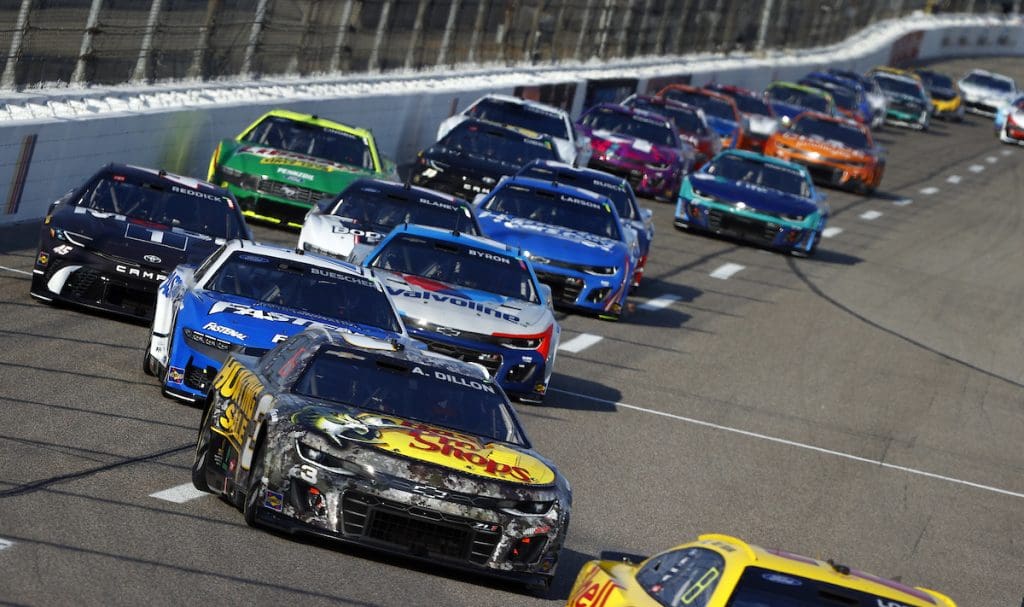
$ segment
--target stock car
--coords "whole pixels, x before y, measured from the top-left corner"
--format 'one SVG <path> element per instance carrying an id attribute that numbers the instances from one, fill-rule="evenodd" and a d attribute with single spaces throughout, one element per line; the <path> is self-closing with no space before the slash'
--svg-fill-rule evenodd
<path id="1" fill-rule="evenodd" d="M 416 225 L 398 227 L 364 257 L 352 259 L 372 269 L 394 301 L 410 334 L 436 352 L 482 365 L 511 398 L 538 404 L 543 401 L 552 372 L 561 329 L 554 316 L 550 288 L 542 285 L 521 251 L 491 240 L 454 231 Z"/>
<path id="2" fill-rule="evenodd" d="M 658 91 L 657 96 L 689 104 L 702 109 L 710 126 L 718 133 L 721 138 L 723 147 L 728 148 L 734 147 L 743 149 L 747 146 L 746 137 L 749 126 L 739 109 L 735 101 L 729 96 L 703 88 L 682 84 L 671 84 Z"/>
<path id="3" fill-rule="evenodd" d="M 395 164 L 381 155 L 371 132 L 312 115 L 277 109 L 266 113 L 232 139 L 224 139 L 218 145 L 210 161 L 208 179 L 232 192 L 241 204 L 246 216 L 275 224 L 300 227 L 305 214 L 320 199 L 333 197 L 356 179 L 366 176 L 396 180 Z"/>
<path id="4" fill-rule="evenodd" d="M 849 81 L 825 72 L 810 72 L 797 83 L 819 89 L 827 92 L 832 96 L 839 114 L 863 124 L 870 124 L 872 119 L 872 109 L 861 87 L 855 86 Z"/>
<path id="5" fill-rule="evenodd" d="M 549 136 L 526 130 L 472 118 L 460 122 L 434 144 L 418 154 L 411 178 L 414 184 L 469 199 L 490 191 L 501 177 L 514 174 L 521 166 L 535 159 L 557 160 L 559 156 L 555 145 Z"/>
<path id="6" fill-rule="evenodd" d="M 574 166 L 587 166 L 592 152 L 588 138 L 580 135 L 576 130 L 567 112 L 562 109 L 536 101 L 500 94 L 488 94 L 479 98 L 463 111 L 445 120 L 440 124 L 436 139 L 441 139 L 457 125 L 469 118 L 474 118 L 525 129 L 550 136 L 554 143 L 561 160 Z"/>
<path id="7" fill-rule="evenodd" d="M 864 92 L 871 110 L 871 120 L 870 125 L 872 129 L 881 128 L 884 124 L 888 102 L 884 93 L 872 78 L 854 71 L 836 68 L 830 68 L 826 72 L 850 83 L 852 87 L 860 87 Z"/>
<path id="8" fill-rule="evenodd" d="M 957 83 L 962 93 L 966 110 L 975 113 L 985 115 L 992 115 L 997 112 L 999 108 L 1008 103 L 1019 94 L 1014 79 L 1008 76 L 979 69 L 974 69 L 961 78 Z"/>
<path id="9" fill-rule="evenodd" d="M 555 306 L 596 314 L 602 319 L 617 320 L 622 314 L 634 279 L 639 256 L 639 244 L 635 231 L 620 220 L 614 204 L 606 196 L 573 186 L 525 177 L 512 177 L 504 180 L 476 206 L 484 234 L 510 246 L 520 247 L 530 260 L 539 279 L 551 288 Z"/>
<path id="10" fill-rule="evenodd" d="M 929 129 L 932 104 L 919 77 L 909 72 L 892 68 L 879 67 L 872 70 L 869 74 L 877 83 L 887 97 L 887 106 L 886 123 L 908 127 L 923 131 Z"/>
<path id="11" fill-rule="evenodd" d="M 690 144 L 694 149 L 694 155 L 693 170 L 699 169 L 709 159 L 721 150 L 721 137 L 708 124 L 704 112 L 700 108 L 681 102 L 663 98 L 634 94 L 623 101 L 621 105 L 645 110 L 661 114 L 673 120 L 682 140 Z"/>
<path id="12" fill-rule="evenodd" d="M 395 226 L 405 223 L 423 224 L 474 235 L 482 234 L 470 204 L 462 199 L 424 188 L 367 178 L 356 181 L 334 199 L 323 201 L 311 210 L 304 221 L 298 240 L 298 249 L 345 259 L 357 248 L 367 249 L 376 246 Z"/>
<path id="13" fill-rule="evenodd" d="M 762 96 L 751 90 L 737 86 L 714 83 L 706 86 L 707 89 L 726 95 L 733 99 L 739 110 L 748 122 L 748 129 L 746 134 L 743 149 L 761 152 L 768 138 L 779 129 L 779 121 L 770 105 L 766 102 Z"/>
<path id="14" fill-rule="evenodd" d="M 216 377 L 201 425 L 192 467 L 192 482 L 197 489 L 219 495 L 242 511 L 247 524 L 338 540 L 447 566 L 514 580 L 545 590 L 551 583 L 569 524 L 572 497 L 569 484 L 549 460 L 535 452 L 507 396 L 475 365 L 361 335 L 337 332 L 321 326 L 309 328 L 279 345 L 260 359 L 234 352 Z"/>
<path id="15" fill-rule="evenodd" d="M 782 125 L 788 127 L 794 117 L 808 110 L 837 116 L 838 112 L 831 94 L 820 89 L 785 81 L 774 81 L 766 88 L 764 94 L 765 99 L 773 109 L 779 118 Z"/>
<path id="16" fill-rule="evenodd" d="M 590 167 L 622 176 L 628 180 L 638 195 L 669 201 L 677 195 L 683 177 L 691 171 L 695 158 L 693 147 L 681 139 L 677 130 L 669 118 L 661 114 L 616 104 L 603 103 L 589 109 L 580 118 L 577 124 L 582 132 L 589 137 L 594 153 L 589 163 Z"/>
<path id="17" fill-rule="evenodd" d="M 951 598 L 936 591 L 912 586 L 856 570 L 831 559 L 824 561 L 776 549 L 766 549 L 724 534 L 702 534 L 694 541 L 677 546 L 648 558 L 608 553 L 583 565 L 570 592 L 567 603 L 569 607 L 943 607 L 957 607 Z"/>
<path id="18" fill-rule="evenodd" d="M 856 189 L 871 193 L 878 187 L 885 169 L 885 160 L 881 150 L 875 146 L 870 130 L 866 125 L 851 120 L 813 112 L 805 112 L 794 119 L 789 129 L 777 133 L 770 138 L 765 150 L 766 155 L 801 164 L 807 167 L 815 181 L 832 186 Z"/>
<path id="19" fill-rule="evenodd" d="M 1002 142 L 1009 143 L 1024 144 L 1024 96 L 1019 96 L 1009 103 L 1001 107 L 995 116 L 994 123 L 997 135 Z"/>
<path id="20" fill-rule="evenodd" d="M 700 171 L 688 177 L 681 192 L 675 213 L 674 226 L 679 229 L 704 231 L 735 238 L 801 256 L 809 256 L 815 254 L 830 212 L 828 205 L 815 188 L 807 168 L 802 165 L 742 150 L 725 150 L 717 156 Z"/>
<path id="21" fill-rule="evenodd" d="M 921 80 L 931 100 L 934 116 L 938 118 L 945 118 L 950 117 L 958 121 L 962 121 L 965 114 L 965 107 L 959 88 L 952 78 L 944 74 L 926 69 L 916 69 L 912 70 Z"/>
<path id="22" fill-rule="evenodd" d="M 588 190 L 606 196 L 613 202 L 620 217 L 624 221 L 636 232 L 638 238 L 639 258 L 634 276 L 633 287 L 638 287 L 642 279 L 651 248 L 655 230 L 652 209 L 639 206 L 637 199 L 628 181 L 623 178 L 605 172 L 592 169 L 574 168 L 561 163 L 550 161 L 534 161 L 521 169 L 517 175 L 560 183 Z"/>
<path id="23" fill-rule="evenodd" d="M 121 316 L 136 321 L 147 321 L 152 318 L 159 284 L 179 263 L 197 263 L 211 254 L 227 239 L 251 239 L 252 235 L 233 196 L 223 189 L 208 183 L 162 171 L 121 164 L 108 164 L 87 180 L 50 205 L 43 223 L 33 270 L 30 294 L 41 301 L 69 303 Z"/>
<path id="24" fill-rule="evenodd" d="M 143 362 L 143 371 L 158 377 L 165 395 L 189 402 L 200 402 L 206 397 L 214 377 L 228 356 L 235 352 L 257 356 L 311 324 L 318 323 L 399 343 L 414 345 L 382 283 L 364 268 L 337 260 L 274 246 L 230 240 L 199 267 L 181 265 L 170 274 L 160 287 L 150 338 Z"/>

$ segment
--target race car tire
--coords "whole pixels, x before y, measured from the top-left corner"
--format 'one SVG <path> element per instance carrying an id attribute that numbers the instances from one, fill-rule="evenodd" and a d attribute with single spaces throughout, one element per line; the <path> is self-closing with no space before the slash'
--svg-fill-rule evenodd
<path id="1" fill-rule="evenodd" d="M 193 486 L 198 490 L 205 492 L 210 491 L 206 473 L 210 439 L 209 419 L 213 408 L 213 399 L 208 397 L 206 405 L 206 411 L 202 419 L 197 439 L 197 443 L 195 455 L 193 463 L 191 467 L 191 475 Z"/>
<path id="2" fill-rule="evenodd" d="M 264 448 L 262 435 L 255 450 L 242 509 L 245 521 L 251 527 L 259 527 L 258 514 L 262 504 L 263 492 L 263 485 L 262 481 L 264 466 Z"/>
<path id="3" fill-rule="evenodd" d="M 156 376 L 154 364 L 155 362 L 150 353 L 152 342 L 152 337 L 146 347 L 143 362 L 143 371 L 147 376 Z"/>

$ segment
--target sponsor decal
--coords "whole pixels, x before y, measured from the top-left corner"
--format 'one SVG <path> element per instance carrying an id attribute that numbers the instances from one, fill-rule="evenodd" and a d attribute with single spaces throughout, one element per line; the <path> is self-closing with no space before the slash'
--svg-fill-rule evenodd
<path id="1" fill-rule="evenodd" d="M 258 256 L 250 254 L 242 254 L 238 257 L 245 261 L 256 263 L 265 264 L 271 261 L 269 258 Z"/>
<path id="2" fill-rule="evenodd" d="M 260 158 L 260 164 L 291 167 L 328 172 L 340 171 L 345 172 L 359 172 L 359 168 L 311 156 L 269 148 L 253 146 L 246 146 L 239 149 L 239 153 L 251 154 Z"/>
<path id="3" fill-rule="evenodd" d="M 117 264 L 115 267 L 116 272 L 129 276 L 154 281 L 162 281 L 166 279 L 168 275 L 161 273 L 163 272 L 146 270 L 140 268 L 132 267 L 122 264 Z"/>
<path id="4" fill-rule="evenodd" d="M 417 374 L 423 376 L 432 376 L 436 379 L 490 393 L 491 394 L 496 394 L 494 387 L 490 385 L 472 379 L 468 379 L 462 376 L 449 373 L 436 369 L 429 369 L 433 372 L 429 374 L 420 367 L 416 366 L 411 369 L 411 373 Z"/>
<path id="5" fill-rule="evenodd" d="M 217 202 L 223 202 L 226 200 L 221 196 L 196 190 L 175 186 L 171 186 L 171 191 L 177 193 L 205 199 Z"/>
<path id="6" fill-rule="evenodd" d="M 232 337 L 241 341 L 245 341 L 247 339 L 246 335 L 236 330 L 226 326 L 221 325 L 211 321 L 204 325 L 202 329 L 211 331 Z"/>
<path id="7" fill-rule="evenodd" d="M 241 365 L 237 360 L 231 359 L 216 377 L 212 391 L 229 400 L 228 405 L 212 429 L 226 438 L 235 448 L 241 448 L 247 423 L 252 419 L 260 396 L 264 388 L 258 377 Z"/>
<path id="8" fill-rule="evenodd" d="M 612 251 L 618 242 L 613 240 L 585 232 L 564 228 L 527 219 L 503 214 L 496 214 L 486 211 L 481 214 L 481 219 L 485 218 L 497 223 L 510 230 L 526 230 L 572 240 L 584 246 L 608 252 Z"/>
<path id="9" fill-rule="evenodd" d="M 64 256 L 71 252 L 75 248 L 70 245 L 65 244 L 54 247 L 53 252 L 58 255 Z"/>
<path id="10" fill-rule="evenodd" d="M 143 258 L 146 262 L 154 264 L 159 264 L 162 262 L 161 258 L 155 255 L 147 254 Z"/>
<path id="11" fill-rule="evenodd" d="M 369 288 L 375 288 L 376 284 L 372 281 L 361 277 L 345 273 L 342 273 L 316 267 L 310 267 L 310 273 L 314 275 L 321 276 L 352 283 Z"/>
<path id="12" fill-rule="evenodd" d="M 454 204 L 450 204 L 442 201 L 439 201 L 421 197 L 416 201 L 420 204 L 441 208 L 453 212 L 458 210 L 459 206 Z"/>
<path id="13" fill-rule="evenodd" d="M 384 236 L 384 234 L 375 231 L 358 229 L 340 225 L 333 225 L 331 231 L 336 234 L 346 234 L 365 238 L 372 241 L 380 241 Z"/>
<path id="14" fill-rule="evenodd" d="M 579 582 L 577 591 L 570 596 L 567 604 L 572 607 L 604 607 L 607 603 L 609 596 L 618 586 L 613 580 L 607 579 L 600 581 L 595 581 L 602 568 L 594 564 L 584 578 Z"/>
<path id="15" fill-rule="evenodd" d="M 582 206 L 594 209 L 599 209 L 603 207 L 600 204 L 580 198 L 568 195 L 563 194 L 559 196 L 560 200 L 564 202 L 568 202 Z"/>
<path id="16" fill-rule="evenodd" d="M 419 291 L 389 286 L 386 291 L 393 297 L 401 297 L 446 303 L 455 307 L 460 307 L 514 323 L 521 322 L 519 317 L 459 296 L 448 295 L 427 291 Z"/>
<path id="17" fill-rule="evenodd" d="M 314 180 L 315 176 L 288 168 L 282 167 L 277 167 L 276 171 L 279 174 L 290 180 L 301 182 L 310 181 Z"/>
<path id="18" fill-rule="evenodd" d="M 464 441 L 423 430 L 414 430 L 408 434 L 412 440 L 408 444 L 409 448 L 430 452 L 440 456 L 448 467 L 465 469 L 490 476 L 527 483 L 534 481 L 527 469 L 492 459 L 492 449 L 482 448 L 477 441 Z"/>
<path id="19" fill-rule="evenodd" d="M 128 223 L 126 229 L 125 238 L 131 240 L 135 240 L 152 244 L 156 244 L 170 248 L 183 251 L 187 249 L 188 241 L 188 237 L 183 234 L 169 231 L 151 229 L 135 223 Z"/>
<path id="20" fill-rule="evenodd" d="M 238 315 L 245 316 L 259 320 L 288 323 L 303 327 L 313 324 L 314 321 L 293 316 L 286 314 L 253 308 L 245 305 L 221 301 L 214 303 L 207 314 L 212 315 L 218 313 L 230 313 Z"/>
<path id="21" fill-rule="evenodd" d="M 801 586 L 803 583 L 799 580 L 786 575 L 774 572 L 770 572 L 762 574 L 762 578 L 768 581 L 779 584 L 790 586 Z"/>
<path id="22" fill-rule="evenodd" d="M 265 493 L 264 506 L 269 509 L 279 512 L 283 511 L 284 496 L 280 493 L 268 490 Z"/>
<path id="23" fill-rule="evenodd" d="M 415 485 L 411 491 L 416 494 L 437 499 L 443 499 L 449 495 L 449 491 L 444 491 L 431 486 L 423 485 Z"/>
<path id="24" fill-rule="evenodd" d="M 169 383 L 174 383 L 179 384 L 183 383 L 184 377 L 184 370 L 180 368 L 174 367 L 169 367 L 167 376 Z"/>
<path id="25" fill-rule="evenodd" d="M 510 258 L 500 255 L 485 251 L 481 251 L 469 248 L 467 251 L 468 255 L 472 257 L 478 257 L 492 261 L 509 265 L 513 263 Z"/>

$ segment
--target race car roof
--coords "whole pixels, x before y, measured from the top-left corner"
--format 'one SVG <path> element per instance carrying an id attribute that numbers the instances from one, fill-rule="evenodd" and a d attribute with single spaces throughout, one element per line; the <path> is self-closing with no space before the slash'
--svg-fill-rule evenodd
<path id="1" fill-rule="evenodd" d="M 539 179 L 531 177 L 515 176 L 502 181 L 501 186 L 506 187 L 513 185 L 559 194 L 564 194 L 574 196 L 598 204 L 607 204 L 614 211 L 614 203 L 605 196 L 586 189 L 568 185 Z M 497 187 L 494 191 L 498 191 Z"/>
<path id="2" fill-rule="evenodd" d="M 209 182 L 168 172 L 162 169 L 155 169 L 127 164 L 109 163 L 100 169 L 100 172 L 112 173 L 132 177 L 139 180 L 160 181 L 227 198 L 232 198 L 227 190 Z"/>
<path id="3" fill-rule="evenodd" d="M 521 250 L 512 247 L 503 243 L 486 237 L 472 235 L 460 232 L 456 233 L 449 230 L 418 224 L 404 224 L 398 226 L 393 230 L 393 234 L 403 233 L 448 242 L 462 242 L 483 250 L 517 259 L 524 259 Z"/>
<path id="4" fill-rule="evenodd" d="M 312 254 L 307 254 L 301 250 L 248 241 L 232 240 L 225 245 L 225 254 L 240 250 L 257 255 L 261 255 L 294 262 L 307 264 L 365 278 L 380 285 L 378 280 L 364 268 L 338 259 Z"/>
<path id="5" fill-rule="evenodd" d="M 564 118 L 568 118 L 568 113 L 563 109 L 540 102 L 510 95 L 492 93 L 480 97 L 468 106 L 467 110 L 473 107 L 483 100 L 488 99 L 529 107 L 536 110 L 541 111 Z"/>
<path id="6" fill-rule="evenodd" d="M 372 133 L 366 129 L 352 126 L 337 122 L 314 115 L 301 113 L 283 109 L 275 109 L 265 113 L 250 125 L 244 129 L 239 136 L 239 141 L 242 134 L 249 132 L 254 126 L 269 116 L 279 117 L 298 122 L 336 130 L 367 139 L 373 139 Z"/>
<path id="7" fill-rule="evenodd" d="M 471 208 L 469 202 L 461 198 L 435 190 L 407 183 L 405 184 L 367 177 L 356 180 L 339 194 L 339 199 L 344 197 L 351 190 L 357 189 L 370 192 L 378 191 L 402 199 L 409 199 L 409 203 L 417 201 L 408 195 L 411 192 L 426 198 L 441 200 L 454 204 Z"/>

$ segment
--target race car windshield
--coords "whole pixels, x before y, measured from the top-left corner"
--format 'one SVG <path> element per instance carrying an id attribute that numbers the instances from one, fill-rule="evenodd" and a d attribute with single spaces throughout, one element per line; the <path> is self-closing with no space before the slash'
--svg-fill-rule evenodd
<path id="1" fill-rule="evenodd" d="M 402 332 L 402 325 L 396 316 L 387 296 L 373 280 L 332 269 L 237 250 L 216 271 L 205 284 L 204 289 L 222 294 L 241 297 L 274 306 L 298 311 L 330 321 L 335 320 L 369 326 L 397 333 Z"/>
<path id="2" fill-rule="evenodd" d="M 461 243 L 429 239 L 407 234 L 393 237 L 370 263 L 371 267 L 420 277 L 453 285 L 497 294 L 534 303 L 540 303 L 527 265 L 515 258 Z"/>
<path id="3" fill-rule="evenodd" d="M 534 159 L 557 160 L 557 152 L 547 141 L 530 138 L 506 129 L 494 128 L 476 123 L 460 123 L 438 143 L 450 150 L 465 153 L 470 156 L 497 161 L 516 166 L 521 166 Z"/>
<path id="4" fill-rule="evenodd" d="M 890 94 L 896 94 L 921 99 L 923 98 L 922 93 L 917 83 L 912 81 L 896 78 L 894 78 L 879 74 L 876 79 L 883 91 Z"/>
<path id="5" fill-rule="evenodd" d="M 132 220 L 225 239 L 244 237 L 244 231 L 230 198 L 163 181 L 142 179 L 129 175 L 106 174 L 99 177 L 87 188 L 77 204 L 99 212 L 120 214 Z"/>
<path id="6" fill-rule="evenodd" d="M 636 574 L 636 582 L 654 599 L 663 607 L 676 607 L 680 605 L 691 607 L 705 607 L 713 595 L 725 565 L 724 559 L 715 551 L 703 548 L 692 547 L 673 550 L 654 556 L 647 560 Z"/>
<path id="7" fill-rule="evenodd" d="M 561 199 L 574 197 L 557 193 L 514 186 L 510 186 L 501 189 L 492 195 L 484 205 L 484 210 L 505 214 L 529 220 L 563 227 L 617 240 L 622 239 L 615 217 L 599 203 L 587 201 L 579 203 Z"/>
<path id="8" fill-rule="evenodd" d="M 918 74 L 922 79 L 926 87 L 930 89 L 934 88 L 945 89 L 953 89 L 954 85 L 951 78 L 943 74 L 932 72 L 918 72 Z"/>
<path id="9" fill-rule="evenodd" d="M 540 165 L 535 165 L 526 168 L 519 173 L 520 176 L 530 177 L 572 185 L 606 196 L 614 203 L 620 218 L 629 219 L 634 219 L 638 218 L 636 199 L 632 189 L 625 180 L 603 173 L 608 179 L 597 178 L 589 176 L 578 176 L 570 170 L 566 172 L 553 170 Z"/>
<path id="10" fill-rule="evenodd" d="M 304 123 L 277 116 L 268 116 L 244 136 L 245 141 L 277 149 L 327 160 L 368 170 L 376 170 L 371 150 L 367 141 L 359 136 L 322 126 Z"/>
<path id="11" fill-rule="evenodd" d="M 774 115 L 769 105 L 760 98 L 748 95 L 740 94 L 730 95 L 733 99 L 742 113 L 747 114 L 770 116 Z"/>
<path id="12" fill-rule="evenodd" d="M 703 136 L 708 134 L 708 130 L 704 121 L 697 112 L 691 109 L 667 104 L 659 105 L 647 99 L 635 98 L 624 103 L 630 107 L 652 111 L 673 119 L 679 131 Z"/>
<path id="13" fill-rule="evenodd" d="M 663 95 L 668 99 L 678 101 L 701 108 L 707 115 L 734 122 L 736 119 L 736 115 L 731 104 L 723 99 L 700 93 L 684 91 L 676 89 L 671 89 Z"/>
<path id="14" fill-rule="evenodd" d="M 506 124 L 549 135 L 556 138 L 568 139 L 566 122 L 559 116 L 527 105 L 498 100 L 490 98 L 485 98 L 469 109 L 467 113 L 473 117 L 501 124 Z"/>
<path id="15" fill-rule="evenodd" d="M 994 77 L 986 74 L 971 73 L 963 79 L 965 83 L 979 87 L 985 88 L 1005 93 L 1013 91 L 1013 83 L 1007 79 Z"/>
<path id="16" fill-rule="evenodd" d="M 656 145 L 676 147 L 675 131 L 666 123 L 618 112 L 606 108 L 602 108 L 588 114 L 583 118 L 582 123 L 595 131 L 603 131 L 614 134 L 627 136 L 648 141 Z"/>
<path id="17" fill-rule="evenodd" d="M 845 109 L 857 109 L 857 103 L 856 94 L 850 89 L 829 83 L 815 82 L 807 82 L 807 85 L 821 89 L 831 94 L 834 102 L 839 107 Z"/>
<path id="18" fill-rule="evenodd" d="M 479 231 L 469 209 L 455 202 L 434 199 L 411 192 L 409 199 L 390 195 L 384 192 L 348 188 L 341 202 L 335 208 L 332 214 L 350 220 L 346 222 L 363 229 L 372 229 L 385 234 L 397 225 L 404 223 L 414 223 L 448 230 L 457 229 L 464 233 L 478 235 Z"/>
<path id="19" fill-rule="evenodd" d="M 862 150 L 870 147 L 867 135 L 859 129 L 851 125 L 829 120 L 823 120 L 811 117 L 806 117 L 797 120 L 791 128 L 793 134 L 836 142 L 850 148 Z"/>
<path id="20" fill-rule="evenodd" d="M 770 99 L 786 104 L 798 106 L 825 113 L 829 113 L 829 103 L 827 98 L 820 94 L 817 94 L 796 88 L 783 86 L 771 87 L 767 90 L 767 94 Z"/>
<path id="21" fill-rule="evenodd" d="M 726 154 L 719 157 L 712 162 L 707 169 L 707 173 L 732 181 L 741 181 L 786 193 L 806 198 L 810 197 L 810 187 L 806 178 L 799 172 L 793 169 L 772 163 L 764 162 L 730 154 Z"/>
<path id="22" fill-rule="evenodd" d="M 727 607 L 744 607 L 748 606 L 771 607 L 876 607 L 880 605 L 902 605 L 903 603 L 889 598 L 791 574 L 757 567 L 748 566 L 744 571 L 726 604 Z M 908 592 L 917 592 L 908 588 Z"/>
<path id="23" fill-rule="evenodd" d="M 364 411 L 402 418 L 506 443 L 527 446 L 527 442 L 502 392 L 490 381 L 464 375 L 449 368 L 397 360 L 386 356 L 351 351 L 329 346 L 319 351 L 293 386 L 292 393 L 352 406 Z"/>

